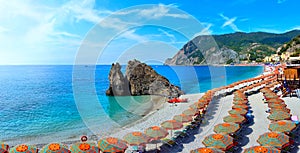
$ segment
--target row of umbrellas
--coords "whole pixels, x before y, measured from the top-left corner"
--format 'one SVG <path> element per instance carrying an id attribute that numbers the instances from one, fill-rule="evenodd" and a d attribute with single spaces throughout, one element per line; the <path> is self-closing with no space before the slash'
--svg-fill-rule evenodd
<path id="1" fill-rule="evenodd" d="M 240 128 L 240 124 L 244 122 L 247 119 L 243 116 L 248 112 L 248 108 L 249 108 L 247 104 L 248 102 L 247 98 L 241 90 L 237 90 L 239 91 L 234 92 L 233 104 L 232 110 L 229 111 L 229 116 L 224 117 L 224 123 L 219 124 L 214 126 L 214 132 L 217 134 L 212 134 L 206 137 L 205 138 L 202 143 L 208 148 L 199 148 L 195 150 L 192 150 L 191 153 L 195 153 L 202 152 L 202 153 L 209 152 L 214 152 L 218 153 L 223 152 L 234 145 L 233 138 L 228 134 L 232 133 L 236 133 Z M 244 83 L 246 82 L 242 82 L 240 83 Z M 250 80 L 253 81 L 253 79 Z"/>
<path id="2" fill-rule="evenodd" d="M 290 138 L 284 133 L 289 132 L 290 132 L 296 128 L 296 124 L 290 120 L 286 120 L 291 118 L 290 117 L 290 109 L 286 108 L 286 105 L 282 99 L 281 99 L 271 90 L 269 88 L 277 84 L 275 82 L 269 86 L 268 87 L 261 90 L 265 98 L 269 108 L 270 108 L 270 114 L 268 117 L 272 122 L 269 126 L 269 130 L 272 132 L 268 132 L 261 136 L 257 141 L 261 144 L 263 145 L 275 147 L 279 149 L 285 148 L 286 146 L 290 145 Z"/>
<path id="3" fill-rule="evenodd" d="M 213 153 L 217 153 L 222 152 L 233 145 L 233 138 L 227 134 L 232 133 L 234 133 L 240 129 L 240 124 L 244 122 L 247 119 L 243 116 L 248 112 L 248 104 L 247 106 L 248 101 L 246 96 L 245 96 L 244 92 L 251 89 L 255 87 L 261 86 L 269 81 L 273 81 L 274 80 L 273 75 L 268 75 L 266 76 L 257 78 L 257 79 L 270 78 L 265 80 L 260 83 L 254 84 L 250 86 L 244 88 L 234 93 L 234 100 L 232 108 L 233 109 L 229 111 L 229 116 L 224 117 L 224 119 L 223 119 L 225 123 L 219 124 L 214 127 L 214 132 L 216 132 L 216 134 L 212 134 L 208 136 L 204 139 L 203 144 L 207 147 L 205 148 L 199 148 L 191 151 L 191 153 L 200 153 L 200 152 L 204 153 L 208 152 Z M 268 146 L 254 146 L 244 150 L 245 153 L 268 152 L 279 152 L 281 151 L 276 148 Z M 267 139 L 266 136 L 270 136 L 267 134 L 265 134 L 260 136 L 260 141 L 261 145 L 263 144 L 267 144 L 266 142 L 274 143 L 275 140 Z M 280 135 L 278 135 L 279 140 L 284 140 L 287 138 Z M 253 79 L 250 80 L 253 81 Z"/>
<path id="4" fill-rule="evenodd" d="M 245 87 L 246 89 L 234 92 L 234 96 L 232 110 L 229 111 L 229 116 L 224 117 L 224 123 L 219 124 L 214 126 L 214 132 L 217 134 L 212 134 L 206 137 L 205 138 L 202 143 L 207 147 L 203 148 L 199 148 L 191 151 L 191 153 L 209 153 L 219 153 L 223 152 L 234 145 L 233 138 L 228 134 L 232 133 L 236 133 L 240 128 L 240 124 L 241 124 L 246 121 L 245 115 L 248 111 L 248 104 L 247 106 L 248 101 L 246 95 L 245 97 L 244 91 L 248 90 L 255 86 L 259 86 L 262 84 L 255 82 L 256 84 L 250 85 L 252 86 Z M 250 152 L 254 150 L 260 150 L 264 149 L 260 146 L 256 146 L 258 147 L 252 147 L 247 149 L 246 152 Z M 240 82 L 241 83 L 245 83 L 248 81 L 256 81 L 261 79 L 265 77 L 258 77 L 260 78 L 256 78 Z M 270 150 L 275 149 L 277 148 L 273 148 L 267 147 L 269 151 Z M 234 83 L 234 87 L 235 85 L 239 85 Z M 232 88 L 233 86 L 232 86 L 228 86 Z"/>

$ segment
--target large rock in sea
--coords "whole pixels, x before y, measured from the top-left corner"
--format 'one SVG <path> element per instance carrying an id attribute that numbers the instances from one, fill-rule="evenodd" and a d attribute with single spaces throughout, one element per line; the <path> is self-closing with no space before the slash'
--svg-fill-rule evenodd
<path id="1" fill-rule="evenodd" d="M 115 63 L 117 64 L 112 64 L 109 75 L 109 79 L 110 83 L 109 88 L 106 92 L 106 95 L 117 96 L 131 95 L 130 94 L 127 79 L 124 77 L 121 71 L 121 67 L 119 63 Z"/>
<path id="2" fill-rule="evenodd" d="M 142 95 L 155 95 L 168 96 L 177 97 L 183 94 L 185 94 L 178 87 L 170 83 L 168 79 L 163 76 L 159 74 L 151 67 L 146 64 L 141 62 L 137 60 L 131 60 L 133 61 L 129 61 L 126 70 L 126 74 L 124 78 L 124 79 L 119 76 L 123 76 L 121 71 L 119 69 L 118 74 L 119 75 L 113 75 L 115 70 L 112 67 L 109 77 L 110 82 L 110 86 L 106 93 L 106 94 L 111 96 L 116 95 L 121 96 L 124 94 L 119 94 L 120 92 L 117 94 L 114 94 L 115 91 L 122 91 L 120 89 L 124 89 L 125 93 L 124 95 L 128 95 L 129 94 L 133 96 Z M 118 63 L 114 65 L 119 65 Z M 114 88 L 118 88 L 118 89 L 114 89 Z M 116 82 L 111 82 L 114 81 Z"/>

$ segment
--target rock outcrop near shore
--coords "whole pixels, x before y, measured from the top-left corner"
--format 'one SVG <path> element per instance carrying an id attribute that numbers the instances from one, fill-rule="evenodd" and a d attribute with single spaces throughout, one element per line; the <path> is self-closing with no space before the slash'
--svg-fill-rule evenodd
<path id="1" fill-rule="evenodd" d="M 143 95 L 153 95 L 170 96 L 177 97 L 184 94 L 178 87 L 170 83 L 168 79 L 163 76 L 159 74 L 151 67 L 146 64 L 141 62 L 137 60 L 129 61 L 126 70 L 125 77 L 121 71 L 121 66 L 117 63 L 112 65 L 109 75 L 110 86 L 106 92 L 106 95 L 113 96 L 123 96 L 130 95 L 134 96 Z"/>

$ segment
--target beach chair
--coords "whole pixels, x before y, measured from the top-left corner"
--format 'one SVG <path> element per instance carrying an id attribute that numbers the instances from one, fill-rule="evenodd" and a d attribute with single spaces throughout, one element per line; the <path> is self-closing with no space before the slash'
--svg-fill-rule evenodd
<path id="1" fill-rule="evenodd" d="M 169 147 L 173 147 L 173 146 L 177 145 L 177 142 L 171 139 L 166 138 L 162 138 L 164 139 L 161 139 L 162 143 L 168 145 Z"/>

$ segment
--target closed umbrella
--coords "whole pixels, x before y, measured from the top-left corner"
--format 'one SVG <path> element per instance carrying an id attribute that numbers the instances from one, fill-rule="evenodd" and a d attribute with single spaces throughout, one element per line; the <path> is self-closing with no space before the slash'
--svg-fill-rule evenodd
<path id="1" fill-rule="evenodd" d="M 259 137 L 257 141 L 260 145 L 265 146 L 272 146 L 278 148 L 283 148 L 285 146 L 289 144 L 289 137 L 283 133 L 273 132 L 268 132 L 260 136 Z"/>
<path id="2" fill-rule="evenodd" d="M 133 132 L 126 134 L 123 138 L 128 144 L 134 146 L 132 145 L 138 146 L 142 144 L 148 143 L 150 141 L 151 137 L 148 136 L 143 133 L 139 132 Z"/>
<path id="3" fill-rule="evenodd" d="M 190 153 L 225 153 L 225 152 L 219 149 L 211 147 L 210 148 L 202 147 L 203 148 L 194 149 L 196 150 L 191 150 Z"/>
<path id="4" fill-rule="evenodd" d="M 39 153 L 70 153 L 70 151 L 67 146 L 64 145 L 59 143 L 50 143 L 50 144 L 43 146 L 41 150 L 40 149 Z"/>
<path id="5" fill-rule="evenodd" d="M 279 120 L 281 121 L 274 122 L 269 125 L 269 130 L 275 132 L 289 132 L 295 129 L 296 128 L 296 124 L 293 122 L 289 120 Z"/>
<path id="6" fill-rule="evenodd" d="M 215 127 L 214 125 L 214 132 L 218 133 L 227 134 L 234 133 L 240 129 L 240 128 L 239 124 L 233 123 L 223 123 L 219 124 L 218 123 Z"/>
<path id="7" fill-rule="evenodd" d="M 228 149 L 233 146 L 233 138 L 228 135 L 218 134 L 211 134 L 204 138 L 204 139 L 202 143 L 207 147 L 212 147 L 220 149 L 224 151 Z"/>
<path id="8" fill-rule="evenodd" d="M 246 148 L 243 153 L 280 153 L 281 151 L 274 147 L 266 146 L 253 146 L 249 148 Z"/>
<path id="9" fill-rule="evenodd" d="M 84 142 L 77 142 L 79 143 L 75 143 L 71 145 L 70 150 L 73 153 L 99 153 L 99 148 L 97 147 L 96 146 L 94 143 Z"/>
<path id="10" fill-rule="evenodd" d="M 37 147 L 33 146 L 34 145 L 20 144 L 22 145 L 18 145 L 10 149 L 10 153 L 37 153 L 38 151 Z"/>
<path id="11" fill-rule="evenodd" d="M 104 138 L 98 141 L 98 145 L 99 149 L 103 152 L 111 152 L 109 153 L 124 152 L 127 148 L 128 147 L 126 143 L 126 142 L 120 139 L 112 137 L 107 137 L 109 138 Z"/>

